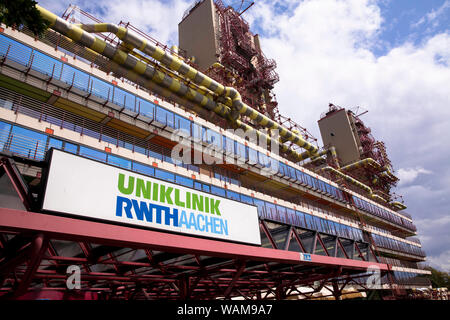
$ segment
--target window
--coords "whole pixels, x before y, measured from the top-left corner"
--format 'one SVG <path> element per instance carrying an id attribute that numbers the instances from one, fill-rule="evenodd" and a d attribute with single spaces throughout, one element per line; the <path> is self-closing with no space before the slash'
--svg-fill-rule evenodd
<path id="1" fill-rule="evenodd" d="M 180 129 L 186 132 L 186 134 L 190 136 L 191 134 L 191 121 L 190 121 L 187 119 L 176 114 L 175 115 L 175 129 Z"/>
<path id="2" fill-rule="evenodd" d="M 226 191 L 227 197 L 228 198 L 233 200 L 240 201 L 241 199 L 240 194 L 229 190 Z"/>
<path id="3" fill-rule="evenodd" d="M 106 154 L 100 151 L 95 150 L 87 147 L 81 146 L 80 145 L 80 149 L 79 154 L 88 158 L 101 161 L 106 162 Z"/>
<path id="4" fill-rule="evenodd" d="M 77 154 L 78 152 L 78 147 L 77 145 L 66 142 L 64 144 L 64 150 L 74 154 Z"/>
<path id="5" fill-rule="evenodd" d="M 90 76 L 86 73 L 80 71 L 65 64 L 64 66 L 63 64 L 63 70 L 61 79 L 63 79 L 63 75 L 65 79 L 61 81 L 63 81 L 74 86 L 75 87 L 81 90 L 88 92 L 89 90 Z"/>
<path id="6" fill-rule="evenodd" d="M 150 166 L 145 165 L 135 162 L 133 162 L 132 165 L 132 170 L 139 173 L 150 176 L 155 176 L 155 171 L 153 167 L 148 167 Z"/>
<path id="7" fill-rule="evenodd" d="M 50 150 L 53 146 L 53 148 L 62 150 L 63 141 L 52 138 L 49 138 L 47 149 L 48 150 Z"/>
<path id="8" fill-rule="evenodd" d="M 162 169 L 155 168 L 155 177 L 163 180 L 171 182 L 175 182 L 175 175 L 166 171 L 160 170 Z"/>
<path id="9" fill-rule="evenodd" d="M 197 191 L 198 190 L 202 191 L 202 183 L 195 181 L 194 183 L 194 187 Z"/>
<path id="10" fill-rule="evenodd" d="M 160 123 L 170 127 L 173 128 L 175 127 L 174 118 L 174 114 L 171 112 L 159 106 L 157 106 L 156 109 L 156 120 Z"/>
<path id="11" fill-rule="evenodd" d="M 305 214 L 303 212 L 299 211 L 295 211 L 295 213 L 297 217 L 297 221 L 299 222 L 299 226 L 302 227 L 306 227 L 305 222 Z"/>
<path id="12" fill-rule="evenodd" d="M 184 186 L 192 188 L 194 183 L 195 182 L 191 179 L 180 175 L 176 175 L 176 183 L 180 184 Z"/>
<path id="13" fill-rule="evenodd" d="M 246 147 L 248 151 L 248 163 L 252 165 L 257 164 L 258 162 L 258 152 L 252 148 Z"/>
<path id="14" fill-rule="evenodd" d="M 3 35 L 0 35 L 0 55 L 5 56 L 8 52 L 8 58 L 16 62 L 25 66 L 29 63 L 32 51 L 32 49 Z"/>
<path id="15" fill-rule="evenodd" d="M 47 136 L 43 134 L 17 126 L 13 126 L 11 132 L 11 144 L 9 150 L 14 153 L 22 156 L 36 160 L 43 160 L 47 140 Z"/>
<path id="16" fill-rule="evenodd" d="M 11 129 L 12 125 L 0 121 L 0 150 L 3 150 L 6 146 L 7 148 L 6 142 L 7 144 L 9 136 Z"/>
<path id="17" fill-rule="evenodd" d="M 126 92 L 116 86 L 113 86 L 112 97 L 112 99 L 110 99 L 113 103 L 119 106 L 125 106 L 126 94 Z"/>
<path id="18" fill-rule="evenodd" d="M 257 198 L 253 199 L 254 204 L 257 206 L 258 214 L 261 218 L 265 218 L 266 217 L 265 202 L 263 200 L 255 199 Z"/>
<path id="19" fill-rule="evenodd" d="M 242 194 L 240 196 L 242 202 L 249 204 L 253 204 L 253 198 Z"/>
<path id="20" fill-rule="evenodd" d="M 33 54 L 32 69 L 33 69 L 41 73 L 45 74 L 54 78 L 59 79 L 60 75 L 61 75 L 62 63 L 52 58 L 37 51 L 34 51 Z"/>
<path id="21" fill-rule="evenodd" d="M 266 212 L 268 218 L 274 220 L 275 220 L 276 214 L 276 208 L 274 204 L 267 202 L 265 202 Z"/>
<path id="22" fill-rule="evenodd" d="M 107 162 L 116 166 L 126 169 L 131 169 L 132 167 L 132 162 L 129 160 L 123 159 L 123 158 L 108 154 L 107 158 Z"/>
<path id="23" fill-rule="evenodd" d="M 92 77 L 91 80 L 91 92 L 92 94 L 105 100 L 109 100 L 112 98 L 112 94 L 113 86 L 99 79 Z"/>
<path id="24" fill-rule="evenodd" d="M 202 127 L 199 125 L 195 123 L 192 123 L 192 135 L 196 142 L 198 142 L 202 141 Z"/>
<path id="25" fill-rule="evenodd" d="M 202 189 L 205 193 L 206 192 L 210 193 L 211 191 L 211 189 L 209 185 L 205 184 L 202 185 Z"/>
<path id="26" fill-rule="evenodd" d="M 137 101 L 136 106 L 137 110 L 135 110 L 136 112 L 141 114 L 151 119 L 154 119 L 155 105 L 147 101 L 140 98 L 138 98 Z"/>
<path id="27" fill-rule="evenodd" d="M 235 149 L 237 157 L 240 158 L 241 161 L 245 161 L 246 157 L 246 152 L 244 144 L 237 142 L 236 143 L 236 149 Z"/>
<path id="28" fill-rule="evenodd" d="M 226 197 L 226 194 L 224 189 L 214 186 L 211 186 L 211 193 L 217 195 L 224 197 Z"/>

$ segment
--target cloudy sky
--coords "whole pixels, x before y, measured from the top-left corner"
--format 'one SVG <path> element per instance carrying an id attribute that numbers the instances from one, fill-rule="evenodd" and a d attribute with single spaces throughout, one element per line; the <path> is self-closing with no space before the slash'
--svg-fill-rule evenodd
<path id="1" fill-rule="evenodd" d="M 293 118 L 320 139 L 317 121 L 330 102 L 350 109 L 359 106 L 370 111 L 361 117 L 376 139 L 384 141 L 397 175 L 402 179 L 395 192 L 402 195 L 415 222 L 430 264 L 443 270 L 450 271 L 450 0 L 256 0 L 254 5 L 243 15 L 255 33 L 259 33 L 265 55 L 277 61 L 280 80 L 274 89 L 282 113 Z M 184 12 L 194 1 L 122 0 L 99 0 L 95 1 L 77 0 L 41 0 L 41 5 L 61 16 L 71 2 L 105 21 L 112 22 L 129 21 L 165 44 L 178 44 L 177 27 Z M 241 1 L 224 1 L 238 6 Z"/>

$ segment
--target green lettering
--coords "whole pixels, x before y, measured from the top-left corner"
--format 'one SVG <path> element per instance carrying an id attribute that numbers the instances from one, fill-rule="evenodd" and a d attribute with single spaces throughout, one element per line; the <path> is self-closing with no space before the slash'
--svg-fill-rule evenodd
<path id="1" fill-rule="evenodd" d="M 216 214 L 220 216 L 221 215 L 218 206 L 219 208 L 220 200 L 217 200 L 211 199 L 211 212 L 212 214 Z"/>
<path id="2" fill-rule="evenodd" d="M 157 183 L 153 183 L 153 201 L 158 201 L 158 185 Z"/>
<path id="3" fill-rule="evenodd" d="M 147 199 L 150 199 L 151 187 L 151 182 L 149 181 L 145 182 L 143 181 L 145 180 L 137 178 L 139 179 L 136 179 L 136 195 L 137 197 L 141 197 L 141 193 L 143 197 Z"/>
<path id="4" fill-rule="evenodd" d="M 173 202 L 171 198 L 171 193 L 173 190 L 173 188 L 171 187 L 167 187 L 163 185 L 161 185 L 160 188 L 160 202 L 164 203 L 173 204 Z"/>
<path id="5" fill-rule="evenodd" d="M 201 194 L 200 196 L 196 194 L 192 194 L 192 198 L 193 210 L 197 210 L 203 212 L 204 205 L 203 204 L 203 197 Z"/>
<path id="6" fill-rule="evenodd" d="M 184 208 L 185 207 L 185 203 L 181 201 L 180 200 L 180 191 L 179 189 L 175 189 L 175 205 L 179 206 Z"/>
<path id="7" fill-rule="evenodd" d="M 191 209 L 191 194 L 190 192 L 186 192 L 186 208 Z"/>
<path id="8" fill-rule="evenodd" d="M 130 176 L 129 176 L 127 189 L 124 185 L 125 175 L 121 173 L 119 173 L 118 186 L 119 191 L 124 194 L 128 195 L 132 193 L 134 189 L 134 177 Z"/>
<path id="9" fill-rule="evenodd" d="M 205 205 L 205 209 L 204 212 L 210 213 L 209 206 L 209 198 L 205 196 L 205 202 L 204 200 Z"/>

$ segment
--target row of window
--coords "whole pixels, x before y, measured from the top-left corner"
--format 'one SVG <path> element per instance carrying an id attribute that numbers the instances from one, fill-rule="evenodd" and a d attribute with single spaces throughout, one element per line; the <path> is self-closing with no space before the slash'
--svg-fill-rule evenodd
<path id="1" fill-rule="evenodd" d="M 411 244 L 403 242 L 376 234 L 372 234 L 372 237 L 376 246 L 379 247 L 393 250 L 402 252 L 419 256 L 424 257 L 425 257 L 425 254 L 421 248 Z"/>
<path id="2" fill-rule="evenodd" d="M 53 58 L 5 36 L 0 34 L 0 54 L 25 66 L 59 80 L 67 84 L 92 94 L 100 98 L 145 116 L 156 121 L 164 126 L 168 126 L 174 129 L 180 129 L 190 134 L 194 139 L 211 144 L 224 153 L 233 155 L 241 161 L 263 168 L 269 168 L 279 176 L 293 182 L 310 187 L 343 202 L 348 202 L 343 191 L 330 184 L 272 158 L 258 151 L 213 130 L 199 125 L 194 122 L 151 102 L 130 93 L 100 79 Z M 359 208 L 375 214 L 381 212 L 379 216 L 383 218 L 412 230 L 416 230 L 412 223 L 395 215 L 382 207 L 373 205 L 353 195 L 356 203 L 365 203 Z M 121 146 L 147 155 L 151 152 L 142 147 L 128 145 L 123 142 Z M 117 139 L 103 134 L 101 139 L 119 145 Z M 219 178 L 232 183 L 239 184 L 238 180 L 217 174 Z M 79 131 L 83 128 L 73 125 L 75 131 Z M 168 157 L 165 161 L 174 162 Z M 61 120 L 54 118 L 55 122 L 61 122 Z M 94 135 L 100 135 L 97 133 L 90 133 Z M 155 154 L 155 159 L 160 157 Z"/>
<path id="3" fill-rule="evenodd" d="M 262 219 L 266 219 L 284 223 L 307 229 L 313 230 L 359 241 L 363 241 L 363 235 L 360 229 L 355 228 L 321 218 L 296 210 L 288 208 L 219 187 L 203 183 L 193 179 L 140 163 L 87 147 L 74 144 L 54 138 L 45 134 L 21 127 L 17 125 L 13 125 L 0 121 L 0 151 L 10 151 L 18 155 L 38 160 L 44 159 L 46 152 L 52 147 L 66 151 L 89 158 L 111 164 L 122 168 L 168 181 L 230 199 L 257 206 L 259 215 Z"/>
<path id="4" fill-rule="evenodd" d="M 358 208 L 379 217 L 397 224 L 411 230 L 416 231 L 416 227 L 409 221 L 391 213 L 385 209 L 381 207 L 375 205 L 358 197 L 353 195 L 353 199 L 356 206 Z"/>

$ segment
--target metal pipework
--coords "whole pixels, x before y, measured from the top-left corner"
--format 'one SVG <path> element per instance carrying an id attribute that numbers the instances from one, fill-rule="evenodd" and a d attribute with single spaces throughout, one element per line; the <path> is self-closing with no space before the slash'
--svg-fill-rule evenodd
<path id="1" fill-rule="evenodd" d="M 367 158 L 348 165 L 341 168 L 340 170 L 351 170 L 357 168 L 359 168 L 365 166 L 370 165 L 376 168 L 377 169 L 382 171 L 381 177 L 382 176 L 384 176 L 394 180 L 398 180 L 397 179 L 387 167 L 383 167 L 376 161 L 372 158 Z"/>
<path id="2" fill-rule="evenodd" d="M 380 200 L 384 202 L 388 202 L 387 200 L 373 193 L 373 190 L 368 186 L 349 176 L 331 167 L 328 166 L 321 169 L 323 171 L 330 171 L 343 178 L 347 181 L 362 189 L 363 189 L 368 193 L 371 198 Z"/>
<path id="3" fill-rule="evenodd" d="M 197 84 L 210 90 L 217 95 L 226 97 L 232 99 L 231 107 L 240 114 L 246 116 L 269 129 L 278 129 L 281 137 L 287 141 L 291 141 L 301 147 L 313 154 L 317 154 L 318 148 L 308 142 L 301 137 L 250 107 L 242 102 L 241 96 L 237 90 L 231 87 L 226 87 L 190 66 L 180 59 L 171 55 L 167 52 L 144 39 L 130 32 L 126 28 L 108 23 L 99 23 L 101 24 L 82 25 L 82 28 L 88 32 L 93 32 L 97 33 L 104 32 L 109 32 L 114 34 L 125 43 L 130 45 L 144 53 L 159 61 L 170 69 L 190 79 Z M 237 119 L 236 113 L 232 113 L 234 119 Z"/>
<path id="4" fill-rule="evenodd" d="M 85 46 L 91 50 L 100 54 L 108 58 L 112 61 L 123 67 L 122 72 L 126 78 L 132 81 L 137 81 L 141 75 L 149 80 L 144 86 L 150 89 L 157 90 L 157 93 L 169 98 L 172 94 L 159 87 L 165 87 L 176 94 L 183 99 L 188 100 L 229 120 L 230 108 L 221 103 L 217 103 L 199 92 L 188 87 L 183 83 L 166 75 L 162 72 L 128 54 L 121 49 L 117 48 L 71 24 L 55 15 L 47 10 L 37 5 L 37 7 L 44 19 L 50 22 L 50 27 L 60 33 Z M 236 126 L 243 128 L 245 130 L 254 130 L 259 137 L 264 137 L 268 142 L 271 138 L 255 129 L 238 121 L 234 121 Z M 299 154 L 278 141 L 274 142 L 281 147 L 282 151 L 287 152 L 297 158 Z"/>
<path id="5" fill-rule="evenodd" d="M 392 202 L 391 201 L 391 205 L 396 208 L 400 210 L 403 210 L 407 208 L 408 207 L 403 204 L 403 203 L 396 201 Z"/>
<path id="6" fill-rule="evenodd" d="M 366 191 L 370 194 L 372 194 L 373 193 L 371 188 L 368 186 L 349 176 L 329 166 L 328 166 L 321 169 L 323 171 L 330 171 L 339 176 L 345 179 L 345 180 Z"/>
<path id="7" fill-rule="evenodd" d="M 126 76 L 129 80 L 135 81 L 137 75 L 141 75 L 150 80 L 167 88 L 182 97 L 218 114 L 225 114 L 224 105 L 218 104 L 210 98 L 187 86 L 183 83 L 171 77 L 121 50 L 90 34 L 60 18 L 47 10 L 37 5 L 36 7 L 40 12 L 42 17 L 50 23 L 49 27 L 94 51 L 125 67 L 130 72 Z"/>

